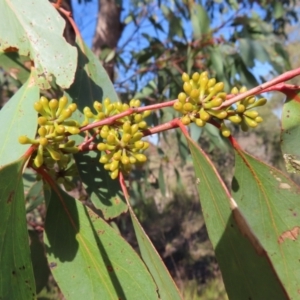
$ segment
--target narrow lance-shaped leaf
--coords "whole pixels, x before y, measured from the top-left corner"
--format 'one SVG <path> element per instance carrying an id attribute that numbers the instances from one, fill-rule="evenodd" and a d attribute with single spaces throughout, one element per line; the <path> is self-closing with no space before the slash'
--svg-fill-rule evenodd
<path id="1" fill-rule="evenodd" d="M 250 225 L 264 249 L 268 254 L 274 269 L 291 299 L 297 299 L 299 296 L 300 284 L 299 252 L 300 242 L 299 238 L 300 228 L 300 210 L 299 206 L 300 192 L 300 187 L 278 170 L 259 161 L 236 147 L 236 168 L 232 187 L 233 191 L 233 195 L 240 209 L 247 219 Z"/>
<path id="2" fill-rule="evenodd" d="M 300 174 L 300 142 L 299 138 L 300 134 L 300 93 L 293 91 L 286 91 L 287 97 L 286 101 L 283 107 L 281 123 L 282 128 L 281 135 L 281 147 L 286 164 L 288 172 Z"/>
<path id="3" fill-rule="evenodd" d="M 22 171 L 24 163 L 24 158 L 0 168 L 0 198 L 0 275 L 0 299 L 14 299 L 27 300 L 36 298 L 35 284 L 30 255 L 28 234 L 25 213 L 25 206 L 22 176 Z"/>
<path id="4" fill-rule="evenodd" d="M 129 195 L 128 197 L 127 191 L 124 192 L 133 225 L 137 239 L 142 258 L 150 272 L 157 286 L 160 299 L 165 300 L 181 300 L 182 298 L 179 292 L 177 287 L 165 266 L 161 258 L 147 235 L 139 222 L 130 204 Z"/>
<path id="5" fill-rule="evenodd" d="M 199 4 L 193 3 L 191 6 L 191 20 L 195 39 L 198 39 L 202 37 L 209 32 L 210 26 L 210 20 L 206 11 L 203 6 Z"/>
<path id="6" fill-rule="evenodd" d="M 110 226 L 102 219 L 81 203 L 68 195 L 57 187 L 53 186 L 47 212 L 44 238 L 49 266 L 54 277 L 66 299 L 74 300 L 91 299 L 157 299 L 156 286 L 141 259 L 126 241 Z"/>
<path id="7" fill-rule="evenodd" d="M 220 178 L 212 163 L 205 153 L 190 139 L 188 139 L 197 179 L 196 182 L 199 194 L 204 217 L 210 239 L 213 245 L 218 262 L 222 272 L 223 278 L 229 299 L 287 299 L 286 294 L 269 261 L 269 255 L 264 249 L 249 226 L 246 219 L 241 213 L 235 201 L 230 195 Z"/>
<path id="8" fill-rule="evenodd" d="M 27 82 L 18 91 L 5 105 L 0 112 L 0 125 L 1 123 L 0 138 L 1 142 L 0 149 L 0 167 L 18 159 L 23 155 L 30 146 L 31 145 L 22 145 L 18 143 L 18 137 L 22 135 L 26 135 L 31 138 L 35 137 L 37 122 L 37 114 L 33 107 L 33 103 L 38 100 L 39 95 L 39 91 L 31 75 Z M 13 145 L 13 151 L 11 150 Z"/>
<path id="9" fill-rule="evenodd" d="M 73 81 L 76 68 L 76 61 L 77 53 L 75 48 L 66 42 L 63 36 L 63 31 L 66 23 L 49 1 L 31 0 L 24 5 L 24 1 L 20 0 L 0 0 L 0 20 L 3 20 L 0 27 L 0 52 L 10 48 L 16 48 L 20 55 L 29 56 L 34 62 L 38 83 L 41 88 L 50 88 L 49 84 L 54 74 L 57 84 L 64 88 L 68 88 Z"/>

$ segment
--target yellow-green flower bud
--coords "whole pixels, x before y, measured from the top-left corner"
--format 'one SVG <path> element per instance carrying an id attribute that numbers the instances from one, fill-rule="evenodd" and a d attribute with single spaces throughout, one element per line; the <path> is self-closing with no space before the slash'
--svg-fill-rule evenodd
<path id="1" fill-rule="evenodd" d="M 38 149 L 37 154 L 34 160 L 34 165 L 38 168 L 42 166 L 43 164 L 44 159 L 43 156 L 43 146 L 41 145 L 39 145 Z"/>
<path id="2" fill-rule="evenodd" d="M 183 108 L 183 104 L 181 102 L 177 101 L 173 104 L 173 108 L 178 111 L 182 112 Z"/>
<path id="3" fill-rule="evenodd" d="M 44 137 L 40 137 L 39 140 L 40 145 L 44 146 L 48 145 L 48 139 Z"/>
<path id="4" fill-rule="evenodd" d="M 115 160 L 113 160 L 110 165 L 110 171 L 112 171 L 112 172 L 116 170 L 117 168 L 118 170 L 119 165 L 119 161 Z"/>
<path id="5" fill-rule="evenodd" d="M 206 122 L 199 118 L 196 118 L 195 122 L 197 126 L 202 127 L 206 125 Z"/>
<path id="6" fill-rule="evenodd" d="M 239 124 L 242 120 L 242 118 L 238 115 L 231 115 L 233 116 L 228 116 L 228 121 L 229 119 L 232 123 Z"/>
<path id="7" fill-rule="evenodd" d="M 122 137 L 122 142 L 126 143 L 124 144 L 130 143 L 128 142 L 132 139 L 132 135 L 128 133 L 124 133 Z"/>
<path id="8" fill-rule="evenodd" d="M 189 125 L 191 121 L 189 117 L 188 116 L 184 116 L 181 118 L 181 122 L 185 125 Z"/>
<path id="9" fill-rule="evenodd" d="M 200 119 L 201 119 L 206 122 L 210 119 L 210 114 L 206 112 L 202 107 L 200 110 Z"/>
<path id="10" fill-rule="evenodd" d="M 124 122 L 122 127 L 123 127 L 124 134 L 125 133 L 129 133 L 130 135 L 131 131 L 131 123 L 127 121 L 125 122 Z"/>
<path id="11" fill-rule="evenodd" d="M 117 178 L 119 173 L 119 170 L 117 169 L 113 171 L 113 173 L 112 171 L 110 175 L 113 180 Z"/>
<path id="12" fill-rule="evenodd" d="M 140 129 L 146 129 L 147 127 L 147 122 L 146 121 L 142 121 L 138 123 Z"/>
<path id="13" fill-rule="evenodd" d="M 61 156 L 61 153 L 53 149 L 52 146 L 49 145 L 45 147 L 49 153 L 51 155 L 52 159 L 56 160 L 60 160 Z"/>
<path id="14" fill-rule="evenodd" d="M 256 126 L 258 125 L 257 122 L 250 118 L 246 116 L 244 116 L 244 119 L 248 126 L 252 128 L 258 127 Z"/>
<path id="15" fill-rule="evenodd" d="M 39 136 L 44 137 L 47 135 L 47 129 L 43 126 L 41 126 L 38 130 L 38 132 Z"/>
<path id="16" fill-rule="evenodd" d="M 259 116 L 258 115 L 255 119 L 255 122 L 259 123 L 263 122 L 263 118 Z"/>
<path id="17" fill-rule="evenodd" d="M 229 137 L 231 133 L 230 132 L 229 128 L 223 123 L 222 123 L 220 128 L 221 132 L 224 137 Z"/>
<path id="18" fill-rule="evenodd" d="M 123 150 L 119 150 L 113 154 L 113 158 L 115 161 L 119 161 L 121 159 L 122 151 Z"/>
<path id="19" fill-rule="evenodd" d="M 184 102 L 183 109 L 184 111 L 189 112 L 193 111 L 194 107 L 190 102 L 186 102 L 185 104 Z"/>
<path id="20" fill-rule="evenodd" d="M 193 89 L 190 94 L 190 97 L 196 99 L 198 99 L 200 95 L 200 91 L 197 89 Z"/>
<path id="21" fill-rule="evenodd" d="M 250 118 L 254 119 L 258 116 L 258 112 L 256 111 L 246 111 L 245 110 L 244 115 Z"/>
<path id="22" fill-rule="evenodd" d="M 184 90 L 186 94 L 190 95 L 190 94 L 192 90 L 192 86 L 189 82 L 185 82 L 183 86 L 183 90 Z"/>
<path id="23" fill-rule="evenodd" d="M 207 88 L 209 88 L 213 87 L 216 83 L 216 79 L 214 78 L 212 78 L 208 80 L 207 84 Z"/>
<path id="24" fill-rule="evenodd" d="M 80 133 L 80 129 L 78 127 L 70 126 L 65 126 L 65 130 L 70 133 L 72 134 L 76 134 Z"/>
<path id="25" fill-rule="evenodd" d="M 178 94 L 178 99 L 181 103 L 185 103 L 186 101 L 187 95 L 183 92 L 182 92 Z"/>
<path id="26" fill-rule="evenodd" d="M 139 124 L 134 124 L 132 125 L 131 126 L 131 134 L 133 135 L 138 132 L 139 128 Z"/>
<path id="27" fill-rule="evenodd" d="M 97 148 L 99 151 L 103 151 L 107 150 L 107 145 L 103 143 L 99 143 L 98 145 L 97 143 Z"/>
<path id="28" fill-rule="evenodd" d="M 244 113 L 245 109 L 245 106 L 242 104 L 238 104 L 236 110 L 237 113 Z"/>
<path id="29" fill-rule="evenodd" d="M 182 80 L 183 82 L 187 82 L 191 79 L 190 78 L 188 74 L 184 72 L 182 75 Z"/>
<path id="30" fill-rule="evenodd" d="M 134 156 L 137 160 L 139 162 L 144 162 L 148 159 L 147 158 L 144 154 L 138 153 L 139 154 L 134 154 Z"/>
<path id="31" fill-rule="evenodd" d="M 107 138 L 105 139 L 107 139 L 107 143 L 111 145 L 115 145 L 116 143 L 116 139 L 115 135 L 111 134 L 108 134 Z"/>
<path id="32" fill-rule="evenodd" d="M 219 82 L 215 84 L 213 88 L 214 93 L 216 94 L 222 91 L 223 91 L 224 87 L 224 83 L 223 82 Z"/>

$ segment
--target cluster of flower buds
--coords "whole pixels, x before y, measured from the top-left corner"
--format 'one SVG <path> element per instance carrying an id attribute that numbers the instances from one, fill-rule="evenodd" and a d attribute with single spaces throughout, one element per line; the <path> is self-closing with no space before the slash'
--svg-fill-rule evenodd
<path id="1" fill-rule="evenodd" d="M 141 113 L 134 113 L 119 119 L 111 125 L 105 125 L 99 128 L 99 135 L 103 142 L 98 143 L 97 148 L 101 152 L 100 163 L 104 164 L 104 168 L 109 171 L 112 179 L 118 178 L 119 170 L 126 174 L 131 170 L 133 165 L 136 164 L 145 162 L 147 158 L 143 153 L 149 146 L 149 142 L 142 141 L 143 135 L 142 131 L 147 128 L 147 124 L 145 118 L 150 115 L 150 111 L 145 111 Z M 141 106 L 141 102 L 139 100 L 133 99 L 127 104 L 123 104 L 119 102 L 113 103 L 112 104 L 108 98 L 103 101 L 103 105 L 97 101 L 94 102 L 94 109 L 97 111 L 95 115 L 88 107 L 84 108 L 85 123 L 89 122 L 90 117 L 95 120 L 93 122 L 118 114 L 131 108 L 136 108 Z"/>
<path id="2" fill-rule="evenodd" d="M 228 120 L 236 124 L 241 124 L 242 129 L 246 130 L 250 127 L 256 127 L 258 123 L 262 122 L 262 119 L 256 111 L 250 110 L 255 107 L 263 105 L 266 103 L 266 99 L 262 98 L 257 100 L 255 97 L 248 97 L 242 100 L 233 106 L 220 108 L 223 103 L 226 99 L 227 95 L 224 91 L 224 82 L 216 82 L 216 78 L 208 78 L 208 73 L 204 72 L 200 74 L 196 72 L 191 77 L 187 74 L 183 72 L 182 79 L 184 83 L 183 88 L 184 92 L 179 93 L 178 100 L 173 104 L 174 109 L 183 114 L 181 118 L 182 123 L 187 125 L 194 121 L 198 126 L 203 127 L 212 119 L 219 123 L 221 132 L 223 136 L 227 137 L 231 134 L 229 128 L 225 125 L 224 120 Z M 239 92 L 237 88 L 233 88 L 232 94 L 236 94 L 246 92 L 245 88 L 241 88 Z"/>
<path id="3" fill-rule="evenodd" d="M 22 144 L 30 144 L 35 145 L 37 149 L 36 154 L 33 160 L 34 165 L 38 168 L 43 165 L 50 170 L 57 166 L 60 171 L 69 173 L 68 166 L 71 160 L 71 154 L 78 152 L 78 148 L 75 145 L 75 141 L 68 139 L 69 135 L 80 133 L 79 124 L 76 120 L 69 119 L 77 108 L 76 103 L 68 104 L 68 99 L 64 96 L 57 100 L 56 98 L 49 101 L 46 97 L 41 97 L 40 100 L 34 103 L 34 109 L 39 113 L 38 122 L 39 127 L 37 131 L 38 135 L 34 140 L 26 136 L 20 136 L 18 141 Z"/>

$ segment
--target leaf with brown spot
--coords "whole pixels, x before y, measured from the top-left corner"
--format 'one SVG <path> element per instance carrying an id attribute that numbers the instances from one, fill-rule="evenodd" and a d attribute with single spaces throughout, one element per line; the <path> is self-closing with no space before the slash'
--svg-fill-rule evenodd
<path id="1" fill-rule="evenodd" d="M 235 153 L 236 161 L 234 179 L 232 184 L 233 196 L 240 210 L 246 219 L 262 246 L 269 255 L 269 258 L 278 277 L 282 283 L 290 298 L 297 299 L 298 295 L 297 291 L 300 287 L 300 268 L 296 267 L 299 263 L 299 254 L 300 242 L 297 238 L 300 221 L 300 209 L 299 205 L 300 189 L 294 182 L 281 172 L 272 167 L 267 165 L 244 152 L 236 148 Z"/>
<path id="2" fill-rule="evenodd" d="M 188 139 L 188 143 L 190 148 L 197 180 L 197 184 L 202 210 L 209 236 L 215 251 L 229 299 L 287 299 L 286 292 L 273 269 L 273 267 L 270 263 L 270 254 L 266 250 L 255 229 L 252 225 L 249 219 L 241 209 L 235 195 L 230 195 L 209 157 L 204 152 L 193 140 Z M 249 196 L 251 199 L 251 191 Z"/>
<path id="3" fill-rule="evenodd" d="M 33 59 L 39 86 L 42 88 L 50 88 L 49 82 L 53 81 L 53 76 L 55 76 L 57 84 L 63 88 L 67 88 L 73 83 L 76 66 L 77 53 L 76 48 L 67 43 L 63 35 L 65 24 L 63 19 L 49 1 L 31 0 L 24 5 L 24 1 L 20 0 L 1 0 L 0 20 L 6 20 L 1 23 L 0 30 L 0 52 L 6 49 L 18 49 L 20 55 L 28 56 Z"/>
<path id="4" fill-rule="evenodd" d="M 284 242 L 286 240 L 284 239 L 289 239 L 293 241 L 295 241 L 297 239 L 300 232 L 300 227 L 298 226 L 294 227 L 293 229 L 289 230 L 286 231 L 281 234 L 278 240 L 278 241 L 280 244 Z"/>

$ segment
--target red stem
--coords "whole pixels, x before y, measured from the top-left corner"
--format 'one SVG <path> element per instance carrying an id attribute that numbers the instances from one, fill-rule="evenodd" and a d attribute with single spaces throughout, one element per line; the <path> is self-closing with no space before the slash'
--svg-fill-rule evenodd
<path id="1" fill-rule="evenodd" d="M 119 119 L 126 116 L 130 115 L 134 113 L 138 113 L 143 112 L 147 110 L 153 110 L 160 109 L 166 107 L 172 106 L 176 100 L 172 100 L 172 101 L 165 102 L 141 107 L 134 108 L 130 108 L 127 110 L 123 112 L 104 119 L 105 120 L 98 121 L 85 126 L 81 128 L 80 129 L 81 132 L 95 128 L 106 125 L 110 125 L 112 124 Z"/>
<path id="2" fill-rule="evenodd" d="M 278 84 L 279 84 L 285 81 L 289 80 L 298 75 L 300 75 L 300 68 L 298 68 L 287 72 L 273 79 L 254 88 L 241 94 L 239 94 L 235 96 L 230 99 L 223 102 L 222 105 L 214 109 L 216 110 L 220 109 L 224 107 L 227 107 L 249 96 L 260 94 L 267 91 L 274 91 L 279 90 L 275 88 L 277 87 L 278 89 Z"/>
<path id="3" fill-rule="evenodd" d="M 72 13 L 60 7 L 62 2 L 62 0 L 58 0 L 56 3 L 52 3 L 52 5 L 64 15 L 70 23 L 73 28 L 76 35 L 78 37 L 81 39 L 81 35 L 79 30 L 77 26 L 72 17 Z"/>

